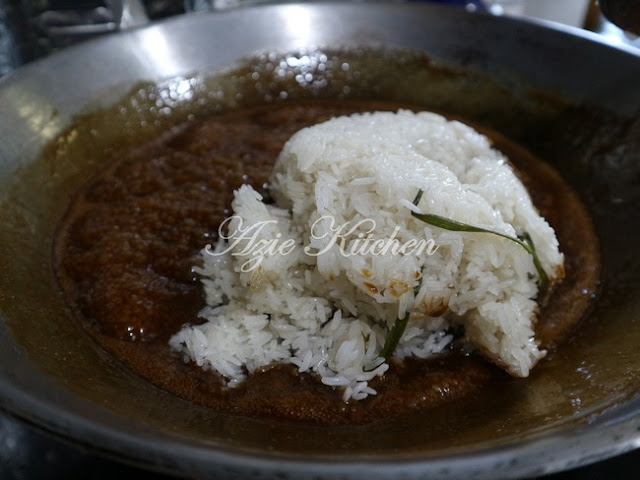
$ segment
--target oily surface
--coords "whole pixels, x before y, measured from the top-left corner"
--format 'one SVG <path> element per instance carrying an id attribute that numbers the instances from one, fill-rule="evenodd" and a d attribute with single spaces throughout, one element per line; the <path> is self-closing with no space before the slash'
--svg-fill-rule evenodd
<path id="1" fill-rule="evenodd" d="M 84 329 L 106 350 L 143 377 L 167 391 L 217 411 L 326 424 L 361 423 L 392 415 L 400 415 L 428 409 L 511 380 L 495 367 L 478 358 L 453 353 L 428 361 L 409 360 L 404 365 L 394 365 L 385 376 L 372 382 L 379 395 L 345 405 L 339 391 L 331 390 L 309 375 L 296 373 L 294 368 L 283 366 L 268 368 L 256 374 L 235 389 L 225 389 L 217 375 L 184 363 L 179 355 L 169 349 L 168 340 L 183 324 L 197 322 L 197 313 L 204 305 L 201 287 L 190 271 L 199 250 L 215 240 L 218 224 L 227 216 L 233 189 L 248 182 L 260 191 L 284 142 L 298 129 L 340 115 L 352 112 L 399 108 L 390 103 L 305 101 L 236 110 L 170 130 L 157 139 L 131 149 L 124 157 L 112 159 L 108 167 L 77 193 L 59 231 L 56 243 L 56 270 L 66 298 Z M 590 221 L 577 197 L 553 170 L 521 148 L 498 135 L 486 132 L 516 167 L 541 212 L 555 229 L 566 257 L 566 276 L 542 311 L 536 331 L 544 346 L 555 346 L 567 337 L 586 309 L 597 278 L 598 263 L 597 244 Z"/>

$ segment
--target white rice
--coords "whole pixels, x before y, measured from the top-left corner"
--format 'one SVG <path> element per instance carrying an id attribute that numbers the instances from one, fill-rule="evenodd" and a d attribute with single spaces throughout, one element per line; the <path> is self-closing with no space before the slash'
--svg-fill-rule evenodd
<path id="1" fill-rule="evenodd" d="M 537 273 L 531 257 L 521 246 L 492 234 L 453 232 L 429 225 L 413 217 L 410 212 L 430 213 L 513 236 L 527 232 L 532 238 L 543 268 L 552 279 L 562 268 L 563 260 L 554 231 L 533 206 L 525 189 L 501 154 L 492 148 L 487 139 L 469 127 L 434 114 L 402 111 L 342 116 L 298 132 L 286 144 L 275 165 L 269 188 L 276 205 L 263 204 L 261 196 L 246 184 L 235 193 L 229 240 L 220 239 L 212 250 L 202 250 L 202 266 L 194 269 L 201 275 L 208 306 L 201 313 L 204 324 L 185 327 L 171 339 L 171 346 L 199 365 L 219 372 L 233 387 L 254 371 L 275 363 L 288 363 L 318 376 L 326 386 L 343 389 L 343 400 L 359 400 L 376 393 L 368 383 L 390 367 L 378 357 L 395 320 L 409 314 L 408 324 L 394 356 L 429 358 L 448 348 L 452 340 L 451 327 L 463 325 L 466 337 L 479 351 L 512 374 L 523 378 L 545 353 L 538 348 L 533 329 L 536 315 Z M 377 239 L 395 239 L 403 245 L 432 239 L 437 249 L 433 252 L 346 255 L 370 234 Z M 271 245 L 291 241 L 292 251 L 254 255 L 257 239 Z M 331 245 L 330 224 L 335 228 L 345 224 L 354 228 L 339 242 Z M 269 221 L 251 240 L 238 230 Z M 417 207 L 412 204 L 419 189 L 424 193 Z"/>

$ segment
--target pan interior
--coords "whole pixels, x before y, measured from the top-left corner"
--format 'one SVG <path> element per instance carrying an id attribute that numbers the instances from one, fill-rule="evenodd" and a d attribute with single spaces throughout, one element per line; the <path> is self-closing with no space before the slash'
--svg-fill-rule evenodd
<path id="1" fill-rule="evenodd" d="M 112 106 L 76 117 L 70 127 L 48 145 L 38 160 L 19 169 L 0 209 L 1 268 L 0 273 L 0 310 L 26 359 L 73 395 L 110 411 L 131 424 L 203 444 L 258 451 L 312 455 L 440 454 L 501 444 L 592 421 L 597 413 L 630 399 L 639 388 L 640 357 L 635 353 L 640 340 L 640 264 L 634 248 L 640 224 L 636 207 L 640 198 L 640 122 L 590 105 L 578 105 L 527 87 L 526 83 L 506 76 L 490 77 L 482 73 L 434 61 L 421 53 L 382 49 L 334 50 L 313 49 L 286 53 L 267 53 L 247 59 L 231 71 L 200 76 L 173 78 L 158 84 L 139 84 Z M 530 378 L 498 387 L 409 418 L 357 426 L 330 428 L 220 414 L 189 403 L 160 390 L 134 375 L 98 349 L 71 319 L 60 294 L 51 269 L 52 238 L 74 190 L 118 153 L 172 126 L 229 109 L 290 100 L 315 98 L 369 99 L 406 103 L 461 117 L 494 130 L 520 144 L 555 167 L 578 192 L 593 217 L 601 245 L 603 269 L 593 308 L 576 333 L 534 371 Z"/>

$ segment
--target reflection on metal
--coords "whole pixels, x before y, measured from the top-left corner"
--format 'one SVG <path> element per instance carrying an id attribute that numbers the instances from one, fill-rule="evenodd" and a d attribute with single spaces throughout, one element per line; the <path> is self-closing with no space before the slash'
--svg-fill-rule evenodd
<path id="1" fill-rule="evenodd" d="M 137 47 L 140 51 L 141 57 L 146 58 L 149 64 L 154 66 L 155 70 L 159 68 L 161 72 L 166 72 L 166 75 L 170 75 L 174 72 L 179 71 L 181 62 L 180 61 L 181 56 L 179 52 L 172 48 L 165 37 L 163 29 L 158 28 L 151 28 L 145 30 L 141 33 Z"/>
<path id="2" fill-rule="evenodd" d="M 0 122 L 0 141 L 4 146 L 0 155 L 0 162 L 4 160 L 4 156 L 14 155 L 20 158 L 24 157 L 25 162 L 30 160 L 35 154 L 39 146 L 52 139 L 59 134 L 62 128 L 59 117 L 54 106 L 44 93 L 38 93 L 18 84 L 14 84 L 10 94 L 5 96 L 0 103 L 2 104 L 2 114 L 4 118 L 15 118 L 14 123 Z"/>
<path id="3" fill-rule="evenodd" d="M 303 44 L 308 44 L 311 37 L 312 29 L 314 26 L 312 21 L 313 17 L 310 13 L 310 11 L 303 6 L 297 5 L 287 5 L 278 12 L 284 25 L 284 27 L 288 36 Z"/>

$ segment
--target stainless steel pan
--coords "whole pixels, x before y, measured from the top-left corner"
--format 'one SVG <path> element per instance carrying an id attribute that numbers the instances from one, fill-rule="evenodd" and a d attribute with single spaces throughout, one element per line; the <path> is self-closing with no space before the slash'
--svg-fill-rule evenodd
<path id="1" fill-rule="evenodd" d="M 640 338 L 640 264 L 635 246 L 640 229 L 640 123 L 640 56 L 635 50 L 605 46 L 595 35 L 554 25 L 499 18 L 431 5 L 405 4 L 302 4 L 285 3 L 207 15 L 189 15 L 89 42 L 34 63 L 0 81 L 0 246 L 0 407 L 53 433 L 114 457 L 155 469 L 194 476 L 258 478 L 459 478 L 516 477 L 560 470 L 621 453 L 640 445 L 640 400 L 634 396 L 640 383 L 640 359 L 636 354 Z M 154 83 L 227 69 L 260 52 L 293 52 L 332 49 L 351 50 L 361 47 L 412 52 L 411 70 L 396 57 L 382 55 L 371 72 L 363 65 L 360 74 L 372 79 L 368 94 L 447 110 L 502 131 L 554 164 L 579 191 L 592 212 L 601 238 L 604 263 L 603 283 L 594 308 L 568 354 L 559 354 L 501 404 L 482 407 L 496 412 L 496 423 L 473 425 L 473 414 L 450 407 L 439 428 L 444 440 L 433 438 L 428 416 L 402 423 L 339 428 L 302 427 L 280 422 L 220 415 L 176 398 L 149 385 L 101 353 L 68 318 L 51 273 L 51 241 L 56 225 L 83 168 L 66 165 L 64 147 L 84 142 L 82 130 L 66 130 L 77 114 L 117 102 L 141 80 Z M 417 51 L 453 68 L 449 82 L 440 77 L 438 89 L 432 89 L 435 76 L 421 76 Z M 33 163 L 44 147 L 64 132 L 59 151 L 46 162 Z"/>

